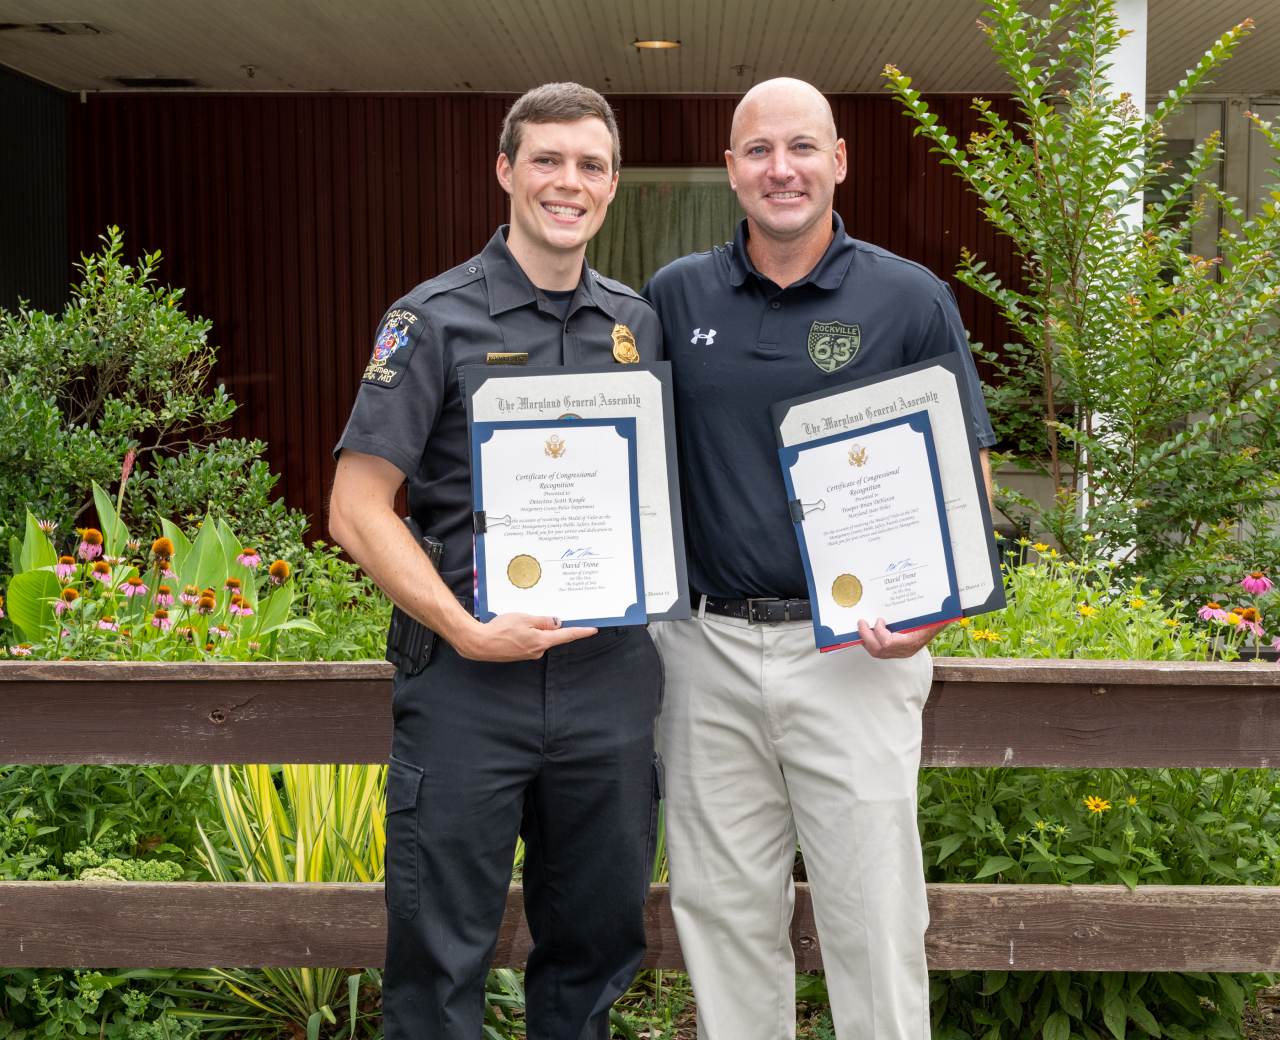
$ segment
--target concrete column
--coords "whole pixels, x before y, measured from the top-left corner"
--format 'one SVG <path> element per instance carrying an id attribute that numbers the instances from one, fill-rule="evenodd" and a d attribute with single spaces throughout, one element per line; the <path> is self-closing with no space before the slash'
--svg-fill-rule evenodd
<path id="1" fill-rule="evenodd" d="M 1115 0 L 1115 8 L 1121 29 L 1129 32 L 1112 55 L 1112 67 L 1109 73 L 1116 97 L 1127 94 L 1140 114 L 1145 114 L 1147 87 L 1147 34 L 1148 0 Z M 1124 209 L 1124 214 L 1133 226 L 1141 226 L 1143 201 L 1140 197 Z"/>

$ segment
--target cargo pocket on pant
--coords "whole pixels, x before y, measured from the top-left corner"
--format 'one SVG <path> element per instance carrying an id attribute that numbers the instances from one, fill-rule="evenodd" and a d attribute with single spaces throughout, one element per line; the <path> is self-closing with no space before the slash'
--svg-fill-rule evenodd
<path id="1" fill-rule="evenodd" d="M 660 853 L 665 853 L 665 837 L 661 814 L 661 802 L 663 795 L 662 765 L 659 757 L 656 753 L 653 758 L 653 781 L 649 837 L 645 862 L 647 866 L 645 897 L 647 901 L 651 883 L 655 874 L 656 860 Z"/>
<path id="2" fill-rule="evenodd" d="M 417 824 L 419 793 L 424 773 L 422 769 L 393 757 L 389 761 L 386 789 L 385 898 L 388 913 L 399 918 L 411 919 L 418 910 L 418 853 Z"/>

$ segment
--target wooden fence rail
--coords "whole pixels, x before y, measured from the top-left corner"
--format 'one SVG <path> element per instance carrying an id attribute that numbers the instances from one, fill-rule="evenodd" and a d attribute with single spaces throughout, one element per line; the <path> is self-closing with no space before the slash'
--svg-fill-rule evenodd
<path id="1" fill-rule="evenodd" d="M 384 762 L 391 748 L 391 668 L 378 662 L 246 664 L 0 663 L 0 763 L 111 763 Z M 924 717 L 924 766 L 1280 767 L 1280 667 L 1273 664 L 939 659 Z M 381 964 L 385 922 L 380 885 L 3 882 L 0 886 L 0 964 L 7 966 L 360 966 Z M 926 940 L 931 968 L 1280 971 L 1280 889 L 1233 886 L 1139 886 L 965 885 L 929 885 L 931 926 Z M 648 907 L 649 967 L 683 967 L 665 886 L 655 886 Z M 495 964 L 522 966 L 529 945 L 520 887 L 512 886 Z M 792 937 L 799 968 L 821 967 L 821 950 L 806 885 L 799 885 Z"/>

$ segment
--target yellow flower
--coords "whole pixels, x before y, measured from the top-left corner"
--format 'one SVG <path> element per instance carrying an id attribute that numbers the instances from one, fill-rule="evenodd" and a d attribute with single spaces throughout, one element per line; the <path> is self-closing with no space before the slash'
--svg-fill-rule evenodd
<path id="1" fill-rule="evenodd" d="M 1055 558 L 1059 555 L 1056 549 L 1050 549 L 1047 554 L 1051 558 Z"/>
<path id="2" fill-rule="evenodd" d="M 1178 627 L 1178 622 L 1174 620 L 1170 619 L 1165 619 L 1164 624 L 1170 627 Z"/>
<path id="3" fill-rule="evenodd" d="M 1087 618 L 1091 617 L 1098 612 L 1097 608 L 1093 607 L 1086 603 L 1079 605 L 1078 610 L 1080 614 Z"/>
<path id="4" fill-rule="evenodd" d="M 1037 821 L 1036 825 L 1037 829 L 1043 832 L 1046 826 L 1043 821 Z"/>
<path id="5" fill-rule="evenodd" d="M 1001 637 L 989 629 L 975 629 L 972 634 L 975 640 L 997 642 L 1003 641 Z"/>
<path id="6" fill-rule="evenodd" d="M 1031 547 L 1038 552 L 1044 552 L 1048 550 L 1049 546 L 1043 543 L 1036 543 Z"/>
<path id="7" fill-rule="evenodd" d="M 1133 806 L 1137 804 L 1138 800 L 1135 795 L 1129 795 L 1127 801 L 1127 805 Z"/>
<path id="8" fill-rule="evenodd" d="M 998 540 L 1002 538 L 1001 533 L 996 529 L 993 533 L 994 537 Z"/>
<path id="9" fill-rule="evenodd" d="M 1145 604 L 1145 600 L 1138 598 L 1134 598 L 1129 602 L 1134 609 L 1141 609 Z"/>
<path id="10" fill-rule="evenodd" d="M 1243 619 L 1241 615 L 1232 611 L 1227 616 L 1225 620 L 1227 624 L 1235 625 L 1239 625 Z"/>
<path id="11" fill-rule="evenodd" d="M 959 623 L 962 628 L 968 628 L 970 625 L 970 620 L 967 618 L 961 618 Z"/>
<path id="12" fill-rule="evenodd" d="M 1086 796 L 1085 803 L 1088 809 L 1094 813 L 1099 814 L 1106 810 L 1111 808 L 1110 803 L 1098 797 L 1092 796 Z"/>

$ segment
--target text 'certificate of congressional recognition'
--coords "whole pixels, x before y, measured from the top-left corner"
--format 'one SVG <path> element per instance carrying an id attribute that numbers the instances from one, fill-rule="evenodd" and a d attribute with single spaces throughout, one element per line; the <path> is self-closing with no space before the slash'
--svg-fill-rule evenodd
<path id="1" fill-rule="evenodd" d="M 841 432 L 859 430 L 888 419 L 922 409 L 929 413 L 937 455 L 958 581 L 962 616 L 972 616 L 1004 608 L 1006 603 L 989 508 L 968 398 L 964 390 L 964 363 L 958 355 L 947 355 L 862 380 L 772 405 L 778 448 L 810 442 Z"/>
<path id="2" fill-rule="evenodd" d="M 637 485 L 636 423 L 633 418 L 591 420 L 476 422 L 471 427 L 472 479 L 476 526 L 476 615 L 482 622 L 512 611 L 559 617 L 565 626 L 610 626 L 646 623 Z"/>
<path id="3" fill-rule="evenodd" d="M 461 373 L 469 420 L 474 423 L 542 420 L 634 418 L 636 426 L 637 472 L 646 611 L 649 621 L 681 619 L 691 617 L 688 589 L 675 446 L 671 366 L 667 361 L 605 366 L 530 367 L 495 365 L 463 367 Z"/>
<path id="4" fill-rule="evenodd" d="M 937 460 L 927 411 L 919 411 L 884 423 L 778 450 L 809 586 L 817 647 L 825 652 L 859 642 L 858 620 L 874 625 L 882 617 L 891 631 L 908 631 L 960 617 L 959 596 Z"/>

